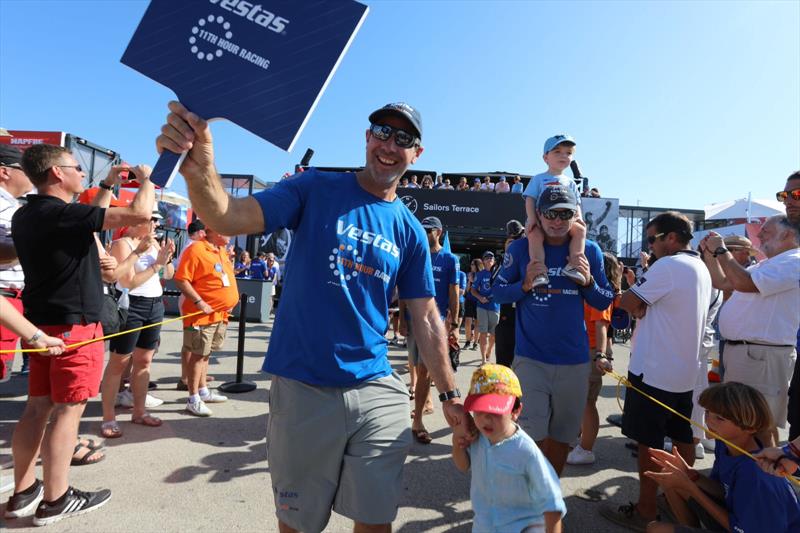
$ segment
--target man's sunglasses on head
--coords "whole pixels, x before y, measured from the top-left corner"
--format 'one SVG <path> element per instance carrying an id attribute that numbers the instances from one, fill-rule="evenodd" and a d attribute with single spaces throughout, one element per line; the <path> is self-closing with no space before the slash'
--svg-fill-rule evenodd
<path id="1" fill-rule="evenodd" d="M 416 136 L 404 130 L 392 127 L 392 126 L 381 124 L 370 124 L 370 131 L 373 136 L 382 141 L 388 141 L 394 134 L 394 141 L 397 146 L 404 149 L 411 148 L 417 145 L 419 141 Z"/>
<path id="2" fill-rule="evenodd" d="M 575 214 L 575 210 L 564 209 L 566 210 L 548 210 L 543 212 L 542 215 L 545 219 L 550 220 L 554 220 L 558 218 L 565 221 L 569 220 L 573 218 Z"/>
<path id="3" fill-rule="evenodd" d="M 781 202 L 785 202 L 789 197 L 796 201 L 800 200 L 800 188 L 796 188 L 788 191 L 781 191 L 776 193 L 776 199 Z"/>

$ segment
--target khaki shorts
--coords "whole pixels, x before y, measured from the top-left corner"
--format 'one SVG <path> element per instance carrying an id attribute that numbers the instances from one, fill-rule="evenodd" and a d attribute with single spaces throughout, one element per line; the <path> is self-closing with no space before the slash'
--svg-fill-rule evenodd
<path id="1" fill-rule="evenodd" d="M 527 357 L 516 355 L 512 367 L 520 382 L 523 395 L 522 399 L 523 407 L 519 422 L 521 427 L 537 442 L 549 437 L 559 443 L 571 443 L 580 432 L 581 422 L 587 399 L 590 369 L 591 362 L 569 365 L 555 365 L 537 361 Z"/>
<path id="2" fill-rule="evenodd" d="M 737 344 L 725 343 L 724 360 L 725 369 L 724 382 L 739 382 L 749 385 L 762 393 L 770 407 L 776 425 L 781 428 L 785 428 L 788 412 L 788 391 L 797 355 L 795 347 L 787 346 L 767 346 L 748 344 Z"/>
<path id="3" fill-rule="evenodd" d="M 590 361 L 590 368 L 588 396 L 587 403 L 596 403 L 599 397 L 600 392 L 602 388 L 603 373 L 597 369 L 596 361 Z"/>
<path id="4" fill-rule="evenodd" d="M 402 469 L 412 443 L 406 386 L 397 373 L 385 377 L 345 388 L 314 386 L 279 376 L 272 376 L 270 389 L 267 440 L 268 459 L 277 516 L 280 521 L 297 530 L 309 532 L 324 531 L 332 510 L 355 521 L 370 524 L 387 524 L 395 520 L 398 505 L 403 494 Z"/>
<path id="5" fill-rule="evenodd" d="M 211 352 L 219 350 L 223 345 L 226 335 L 227 323 L 222 321 L 213 324 L 198 326 L 192 326 L 184 329 L 183 342 L 183 348 L 194 354 L 205 356 L 209 356 Z"/>

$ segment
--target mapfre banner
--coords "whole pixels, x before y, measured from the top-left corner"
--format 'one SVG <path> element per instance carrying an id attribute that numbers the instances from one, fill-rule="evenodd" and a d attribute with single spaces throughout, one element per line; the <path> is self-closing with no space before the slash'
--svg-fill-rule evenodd
<path id="1" fill-rule="evenodd" d="M 38 144 L 47 144 L 63 146 L 65 138 L 65 132 L 32 131 L 16 130 L 7 130 L 12 136 L 0 136 L 0 144 L 4 144 L 11 145 L 23 150 Z"/>

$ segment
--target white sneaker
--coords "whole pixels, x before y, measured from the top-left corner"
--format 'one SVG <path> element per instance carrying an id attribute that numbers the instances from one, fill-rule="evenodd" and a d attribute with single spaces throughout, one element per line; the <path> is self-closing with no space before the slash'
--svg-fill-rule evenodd
<path id="1" fill-rule="evenodd" d="M 133 392 L 127 389 L 117 394 L 116 403 L 115 405 L 131 408 L 134 406 Z M 164 402 L 163 400 L 153 396 L 148 393 L 145 400 L 145 407 L 149 409 L 162 405 Z"/>
<path id="2" fill-rule="evenodd" d="M 549 284 L 549 277 L 545 274 L 540 274 L 533 279 L 532 286 L 534 288 L 540 286 Z"/>
<path id="3" fill-rule="evenodd" d="M 591 451 L 584 450 L 579 444 L 570 452 L 567 458 L 567 463 L 573 465 L 584 465 L 593 464 L 596 460 L 595 454 Z"/>
<path id="4" fill-rule="evenodd" d="M 185 410 L 191 414 L 202 417 L 209 417 L 214 413 L 208 408 L 203 400 L 200 400 L 196 402 L 187 402 Z"/>
<path id="5" fill-rule="evenodd" d="M 583 274 L 578 271 L 573 265 L 568 265 L 562 268 L 562 274 L 569 279 L 580 285 L 585 285 L 587 281 Z"/>
<path id="6" fill-rule="evenodd" d="M 695 450 L 695 455 L 696 459 L 703 459 L 705 456 L 705 451 L 702 442 L 701 442 L 696 445 Z"/>
<path id="7" fill-rule="evenodd" d="M 212 391 L 211 391 L 208 396 L 200 396 L 202 401 L 206 403 L 220 403 L 225 402 L 229 399 L 225 396 Z"/>

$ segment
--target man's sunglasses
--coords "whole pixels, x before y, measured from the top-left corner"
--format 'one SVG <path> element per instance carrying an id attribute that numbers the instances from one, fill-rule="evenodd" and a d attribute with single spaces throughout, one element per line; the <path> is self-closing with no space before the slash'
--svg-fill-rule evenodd
<path id="1" fill-rule="evenodd" d="M 61 168 L 71 168 L 75 169 L 79 173 L 83 171 L 81 165 L 55 165 Z"/>
<path id="2" fill-rule="evenodd" d="M 414 135 L 404 130 L 381 124 L 371 124 L 370 131 L 373 136 L 382 141 L 388 141 L 394 134 L 394 141 L 397 146 L 404 149 L 412 148 L 418 145 L 419 139 Z"/>
<path id="3" fill-rule="evenodd" d="M 663 233 L 658 233 L 655 235 L 649 236 L 647 237 L 647 241 L 650 245 L 654 244 L 656 240 L 662 237 L 667 234 Z"/>
<path id="4" fill-rule="evenodd" d="M 21 164 L 17 163 L 12 163 L 10 164 L 0 164 L 0 166 L 22 170 L 22 168 Z"/>
<path id="5" fill-rule="evenodd" d="M 781 191 L 776 193 L 776 199 L 781 202 L 785 202 L 789 197 L 796 201 L 800 200 L 800 188 L 796 188 L 789 191 Z"/>
<path id="6" fill-rule="evenodd" d="M 564 210 L 548 210 L 543 212 L 542 215 L 545 219 L 550 220 L 554 220 L 558 218 L 565 221 L 570 220 L 574 217 L 576 211 L 572 210 L 566 209 Z"/>

